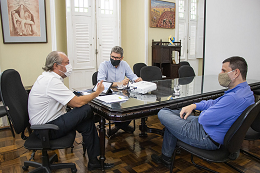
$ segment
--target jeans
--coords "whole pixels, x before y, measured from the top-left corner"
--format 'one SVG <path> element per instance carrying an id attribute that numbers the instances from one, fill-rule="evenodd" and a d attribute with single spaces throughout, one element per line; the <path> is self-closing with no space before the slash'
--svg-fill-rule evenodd
<path id="1" fill-rule="evenodd" d="M 174 151 L 176 146 L 177 140 L 180 140 L 192 146 L 203 149 L 210 150 L 214 150 L 218 149 L 219 146 L 217 146 L 210 140 L 208 136 L 205 132 L 202 125 L 198 123 L 198 116 L 190 115 L 186 120 L 179 117 L 180 110 L 173 110 L 165 108 L 161 110 L 160 110 L 158 114 L 158 117 L 161 122 L 165 127 L 165 130 L 163 139 L 162 150 L 162 154 L 168 157 L 171 157 Z"/>
<path id="2" fill-rule="evenodd" d="M 51 130 L 50 133 L 50 138 L 53 139 L 59 138 L 66 135 L 68 133 L 73 130 L 77 130 L 78 132 L 82 134 L 83 140 L 84 145 L 86 146 L 87 152 L 89 158 L 96 158 L 99 154 L 100 156 L 100 150 L 99 139 L 95 125 L 93 119 L 93 113 L 91 107 L 87 104 L 83 106 L 78 108 L 74 108 L 70 111 L 62 115 L 58 118 L 52 121 L 47 123 L 48 124 L 54 124 L 58 126 L 60 130 Z"/>

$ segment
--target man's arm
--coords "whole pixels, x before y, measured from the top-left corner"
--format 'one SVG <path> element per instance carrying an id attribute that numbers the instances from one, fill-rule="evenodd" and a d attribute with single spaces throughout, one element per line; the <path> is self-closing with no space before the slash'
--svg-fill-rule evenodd
<path id="1" fill-rule="evenodd" d="M 133 81 L 137 81 L 135 82 L 139 81 L 136 79 L 138 79 L 137 75 L 133 73 L 132 69 L 130 67 L 127 63 L 128 62 L 123 61 L 126 63 L 124 65 L 125 69 L 126 77 Z"/>
<path id="2" fill-rule="evenodd" d="M 129 81 L 128 77 L 127 79 L 126 77 L 123 81 L 117 82 L 113 82 L 112 87 L 115 87 L 123 85 L 127 85 Z"/>
<path id="3" fill-rule="evenodd" d="M 79 96 L 75 96 L 68 102 L 68 106 L 73 107 L 80 107 L 88 103 L 96 97 L 100 95 L 99 94 L 104 90 L 103 80 L 99 82 L 97 88 L 98 89 L 94 92 L 88 95 L 81 96 L 77 97 Z"/>
<path id="4" fill-rule="evenodd" d="M 135 82 L 139 82 L 142 81 L 142 78 L 140 77 L 136 79 Z"/>
<path id="5" fill-rule="evenodd" d="M 97 77 L 97 81 L 102 81 L 100 80 L 106 81 L 107 80 L 107 76 L 105 64 L 104 62 L 100 64 L 98 71 Z"/>
<path id="6" fill-rule="evenodd" d="M 219 98 L 215 99 L 217 100 L 202 100 L 201 102 L 194 104 L 189 105 L 185 107 L 183 107 L 180 113 L 180 117 L 184 119 L 188 119 L 187 118 L 192 112 L 192 111 L 196 109 L 201 111 L 204 110 L 208 109 L 208 108 L 216 103 L 218 99 L 221 99 Z"/>

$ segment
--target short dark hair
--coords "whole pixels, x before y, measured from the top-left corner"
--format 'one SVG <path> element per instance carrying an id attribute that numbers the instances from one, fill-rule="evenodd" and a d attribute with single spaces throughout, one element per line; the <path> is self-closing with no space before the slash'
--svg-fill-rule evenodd
<path id="1" fill-rule="evenodd" d="M 123 56 L 123 48 L 119 46 L 114 46 L 111 51 L 111 54 L 113 52 L 121 55 L 122 58 Z"/>
<path id="2" fill-rule="evenodd" d="M 232 70 L 239 69 L 242 76 L 242 79 L 245 80 L 246 80 L 247 73 L 248 67 L 246 60 L 243 58 L 238 56 L 235 56 L 228 58 L 223 61 L 222 63 L 230 62 L 229 63 L 231 64 L 229 65 Z"/>

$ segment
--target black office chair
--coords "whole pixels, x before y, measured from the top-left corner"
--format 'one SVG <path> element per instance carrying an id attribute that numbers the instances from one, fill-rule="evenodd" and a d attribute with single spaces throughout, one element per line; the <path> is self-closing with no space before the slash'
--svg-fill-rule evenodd
<path id="1" fill-rule="evenodd" d="M 28 170 L 29 166 L 35 167 L 37 168 L 31 172 L 40 172 L 44 171 L 50 173 L 51 173 L 51 170 L 57 169 L 70 168 L 73 173 L 78 172 L 74 163 L 65 163 L 51 164 L 59 159 L 56 154 L 49 158 L 47 151 L 52 150 L 68 148 L 73 146 L 74 138 L 75 140 L 76 131 L 72 131 L 65 136 L 54 140 L 49 139 L 48 133 L 50 129 L 58 130 L 57 126 L 52 124 L 34 125 L 30 126 L 29 122 L 28 109 L 28 95 L 24 88 L 19 74 L 16 70 L 8 69 L 3 72 L 0 79 L 1 95 L 2 100 L 7 113 L 10 118 L 14 128 L 17 134 L 21 134 L 21 138 L 25 140 L 24 147 L 30 150 L 42 150 L 42 163 L 39 163 L 31 161 L 25 161 L 24 163 L 23 170 Z M 34 132 L 30 133 L 28 138 L 25 134 L 26 128 L 31 132 L 31 130 L 39 130 L 40 138 L 38 138 Z"/>
<path id="2" fill-rule="evenodd" d="M 6 116 L 8 120 L 9 124 L 9 126 L 0 128 L 0 130 L 4 130 L 9 129 L 11 130 L 13 137 L 15 137 L 15 134 L 11 123 L 10 119 L 7 114 L 5 109 L 4 106 L 0 106 L 0 118 L 5 117 Z M 0 103 L 2 101 L 0 97 Z"/>
<path id="3" fill-rule="evenodd" d="M 256 118 L 253 122 L 249 129 L 248 130 L 245 137 L 245 140 L 247 140 L 251 141 L 260 139 L 260 114 L 259 112 Z M 259 161 L 260 161 L 260 157 L 250 153 L 249 152 L 242 149 L 240 149 L 241 152 L 250 156 L 258 160 Z"/>
<path id="4" fill-rule="evenodd" d="M 179 78 L 186 77 L 196 76 L 195 75 L 195 73 L 192 67 L 188 65 L 182 65 L 184 66 L 180 66 L 178 71 L 179 75 Z"/>
<path id="5" fill-rule="evenodd" d="M 260 89 L 257 89 L 253 91 L 256 96 L 256 98 L 255 96 L 256 100 L 259 100 L 260 94 Z"/>
<path id="6" fill-rule="evenodd" d="M 154 81 L 161 80 L 162 78 L 162 73 L 160 68 L 156 66 L 144 66 L 146 67 L 142 67 L 140 71 L 140 77 L 145 81 Z M 148 132 L 156 133 L 162 135 L 163 135 L 163 131 L 159 129 L 150 128 L 145 130 L 148 130 Z M 140 124 L 139 129 L 142 129 L 146 127 L 142 126 L 146 123 L 144 122 L 149 118 L 145 117 L 147 118 L 141 118 L 141 126 Z M 145 134 L 141 132 L 139 135 L 140 136 L 147 136 L 146 132 Z"/>
<path id="7" fill-rule="evenodd" d="M 190 66 L 189 62 L 185 61 L 182 61 L 178 64 L 181 66 L 185 65 L 189 65 Z"/>
<path id="8" fill-rule="evenodd" d="M 97 79 L 98 71 L 97 71 L 93 73 L 92 78 L 92 84 L 95 85 L 97 84 Z"/>
<path id="9" fill-rule="evenodd" d="M 223 162 L 239 172 L 243 172 L 226 162 L 228 161 L 237 159 L 239 155 L 239 151 L 247 131 L 255 119 L 257 115 L 260 111 L 260 101 L 257 102 L 257 103 L 249 106 L 238 118 L 229 129 L 224 138 L 224 143 L 219 149 L 215 150 L 206 150 L 194 147 L 185 143 L 181 141 L 177 141 L 176 149 L 175 150 L 173 155 L 173 159 L 170 171 L 172 173 L 173 169 L 174 162 L 177 150 L 180 148 L 185 150 L 191 153 L 191 162 L 197 167 L 211 172 L 215 172 L 215 171 L 197 164 L 193 161 L 193 155 L 194 155 L 200 158 L 209 162 Z"/>
<path id="10" fill-rule="evenodd" d="M 136 63 L 135 65 L 134 63 L 133 69 L 134 73 L 139 77 L 140 77 L 140 72 L 141 68 L 147 66 L 145 63 Z"/>
<path id="11" fill-rule="evenodd" d="M 161 80 L 162 78 L 162 73 L 160 68 L 156 66 L 144 66 L 146 67 L 142 67 L 140 71 L 140 77 L 145 81 L 150 81 Z"/>

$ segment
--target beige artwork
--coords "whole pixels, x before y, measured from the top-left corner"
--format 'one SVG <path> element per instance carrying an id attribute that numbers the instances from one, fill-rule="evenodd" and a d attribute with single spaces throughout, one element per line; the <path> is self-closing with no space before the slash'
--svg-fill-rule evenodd
<path id="1" fill-rule="evenodd" d="M 37 0 L 7 0 L 8 13 L 10 33 L 10 36 L 19 36 L 23 37 L 34 36 L 40 36 L 40 26 L 39 5 L 39 1 Z"/>

